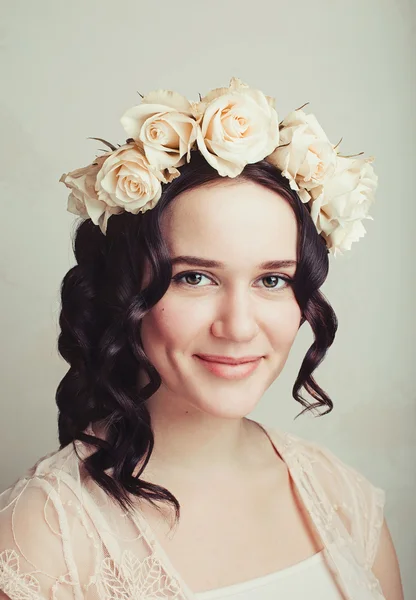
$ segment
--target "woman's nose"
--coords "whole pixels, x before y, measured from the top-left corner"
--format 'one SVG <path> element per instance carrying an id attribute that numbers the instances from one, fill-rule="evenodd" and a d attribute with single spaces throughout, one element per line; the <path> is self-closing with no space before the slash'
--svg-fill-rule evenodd
<path id="1" fill-rule="evenodd" d="M 227 293 L 221 298 L 221 302 L 218 306 L 215 318 L 212 324 L 212 333 L 217 337 L 226 338 L 234 341 L 243 342 L 249 341 L 255 337 L 259 330 L 252 298 L 247 290 L 236 290 L 231 293 Z"/>

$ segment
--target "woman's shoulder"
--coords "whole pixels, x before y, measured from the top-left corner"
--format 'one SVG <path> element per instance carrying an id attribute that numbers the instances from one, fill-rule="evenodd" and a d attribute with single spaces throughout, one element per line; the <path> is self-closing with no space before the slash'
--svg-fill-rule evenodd
<path id="1" fill-rule="evenodd" d="M 54 591 L 68 575 L 68 557 L 72 564 L 70 571 L 74 572 L 76 563 L 72 556 L 74 537 L 79 535 L 72 508 L 76 508 L 80 503 L 77 491 L 79 484 L 79 461 L 74 446 L 70 444 L 62 449 L 58 449 L 43 456 L 10 486 L 0 494 L 0 590 L 13 600 L 21 600 L 28 597 L 35 598 L 52 597 Z"/>
<path id="2" fill-rule="evenodd" d="M 266 431 L 274 444 L 292 470 L 298 474 L 313 480 L 317 479 L 331 497 L 338 497 L 340 490 L 354 492 L 354 496 L 366 496 L 378 503 L 384 504 L 385 498 L 385 491 L 374 483 L 370 477 L 365 474 L 363 470 L 354 466 L 348 459 L 344 459 L 327 445 L 290 432 L 267 426 Z"/>
<path id="3" fill-rule="evenodd" d="M 373 483 L 359 467 L 354 466 L 350 460 L 342 458 L 341 455 L 325 444 L 290 432 L 285 432 L 279 434 L 283 437 L 286 451 L 291 454 L 299 461 L 301 465 L 308 465 L 318 473 L 320 474 L 323 481 L 327 480 L 333 488 L 334 479 L 347 483 L 352 484 L 360 488 L 367 488 L 380 496 L 384 496 L 384 490 Z"/>
<path id="4" fill-rule="evenodd" d="M 386 491 L 374 483 L 372 477 L 364 473 L 364 470 L 353 466 L 348 459 L 344 459 L 326 445 L 293 433 L 269 427 L 266 431 L 287 464 L 292 475 L 311 507 L 317 499 L 325 504 L 327 510 L 339 517 L 351 537 L 363 548 L 368 566 L 373 563 L 384 518 L 384 510 L 386 499 Z"/>
<path id="5" fill-rule="evenodd" d="M 0 495 L 0 511 L 2 511 L 8 506 L 22 496 L 27 489 L 32 489 L 38 487 L 46 489 L 59 486 L 63 480 L 67 486 L 75 485 L 79 481 L 80 467 L 79 453 L 76 449 L 78 442 L 75 442 L 75 445 L 71 443 L 61 449 L 56 449 L 41 457 L 23 473 L 6 489 Z M 81 444 L 78 447 L 82 455 L 83 450 Z"/>
<path id="6" fill-rule="evenodd" d="M 4 497 L 13 494 L 13 490 L 18 489 L 23 483 L 34 479 L 39 476 L 42 477 L 58 469 L 72 451 L 71 444 L 61 449 L 56 449 L 46 454 L 41 456 L 33 463 L 20 473 L 13 483 L 0 493 L 0 506 L 4 501 Z"/>

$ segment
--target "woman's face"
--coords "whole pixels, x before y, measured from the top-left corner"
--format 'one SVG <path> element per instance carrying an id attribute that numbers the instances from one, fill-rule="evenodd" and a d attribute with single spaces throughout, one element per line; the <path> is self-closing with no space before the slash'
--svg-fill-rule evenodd
<path id="1" fill-rule="evenodd" d="M 216 417 L 237 418 L 245 416 L 253 410 L 265 391 L 282 371 L 299 328 L 301 313 L 288 278 L 293 278 L 296 268 L 297 222 L 288 202 L 275 193 L 255 183 L 234 181 L 187 191 L 177 197 L 163 214 L 162 229 L 173 263 L 172 283 L 163 297 L 142 320 L 141 336 L 145 352 L 161 376 L 162 386 L 154 395 L 158 402 L 170 403 L 170 409 L 202 411 Z M 219 360 L 258 357 L 258 361 L 234 366 L 203 360 L 202 355 Z M 274 261 L 276 265 L 263 265 Z M 280 261 L 290 261 L 280 265 Z"/>

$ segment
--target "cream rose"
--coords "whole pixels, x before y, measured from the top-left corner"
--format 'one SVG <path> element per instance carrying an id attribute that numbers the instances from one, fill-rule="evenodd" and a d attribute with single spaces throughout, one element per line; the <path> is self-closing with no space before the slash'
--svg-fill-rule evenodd
<path id="1" fill-rule="evenodd" d="M 319 234 L 321 232 L 327 242 L 328 247 L 335 255 L 351 248 L 351 244 L 365 235 L 366 231 L 362 223 L 363 219 L 373 219 L 368 213 L 375 199 L 374 195 L 377 187 L 378 178 L 373 169 L 371 163 L 374 159 L 348 158 L 338 156 L 334 173 L 324 181 L 323 185 L 310 190 L 311 198 L 311 216 Z"/>
<path id="2" fill-rule="evenodd" d="M 122 212 L 123 208 L 110 206 L 98 198 L 95 187 L 97 175 L 106 159 L 112 153 L 107 153 L 95 159 L 94 163 L 82 168 L 77 169 L 67 174 L 63 174 L 59 181 L 64 183 L 71 191 L 68 198 L 67 210 L 72 213 L 80 216 L 84 218 L 91 218 L 95 225 L 98 225 L 103 233 L 105 234 L 107 227 L 107 223 L 109 216 Z"/>
<path id="3" fill-rule="evenodd" d="M 279 129 L 277 112 L 274 107 L 274 99 L 265 95 L 260 91 L 251 89 L 238 78 L 232 78 L 229 88 L 218 88 L 210 91 L 194 108 L 199 124 L 197 135 L 197 146 L 209 164 L 215 168 L 221 176 L 235 177 L 240 174 L 246 164 L 257 162 L 272 152 L 279 142 Z"/>
<path id="4" fill-rule="evenodd" d="M 157 170 L 151 167 L 135 143 L 130 143 L 111 153 L 102 165 L 98 173 L 95 187 L 99 200 L 112 207 L 120 207 L 126 211 L 135 214 L 146 211 L 154 207 L 160 198 L 162 190 L 161 186 L 160 175 Z"/>
<path id="5" fill-rule="evenodd" d="M 310 189 L 321 184 L 323 180 L 334 172 L 336 163 L 337 153 L 313 114 L 307 114 L 301 110 L 296 110 L 291 113 L 283 120 L 280 132 L 280 144 L 266 160 L 281 170 L 283 175 L 289 179 L 291 188 L 297 191 L 301 189 Z M 309 198 L 308 194 L 300 194 L 302 201 L 306 202 Z"/>
<path id="6" fill-rule="evenodd" d="M 121 119 L 122 126 L 131 138 L 142 144 L 145 155 L 151 165 L 162 171 L 183 165 L 185 161 L 189 162 L 191 149 L 195 144 L 197 133 L 197 123 L 191 103 L 184 97 L 176 92 L 164 90 L 155 90 L 144 97 L 141 104 L 133 107 L 126 111 Z"/>

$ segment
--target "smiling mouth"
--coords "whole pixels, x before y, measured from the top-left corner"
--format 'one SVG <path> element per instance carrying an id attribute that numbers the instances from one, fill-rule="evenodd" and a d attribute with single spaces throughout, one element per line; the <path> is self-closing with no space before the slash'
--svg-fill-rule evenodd
<path id="1" fill-rule="evenodd" d="M 211 359 L 206 359 L 201 355 L 195 355 L 199 362 L 210 372 L 218 377 L 233 380 L 245 378 L 252 374 L 257 368 L 264 357 L 258 357 L 254 360 L 232 364 L 224 362 L 215 361 Z"/>
<path id="2" fill-rule="evenodd" d="M 237 365 L 246 363 L 251 362 L 258 361 L 263 356 L 247 356 L 239 358 L 235 358 L 226 356 L 213 355 L 205 354 L 197 354 L 196 356 L 206 361 L 224 364 Z"/>

